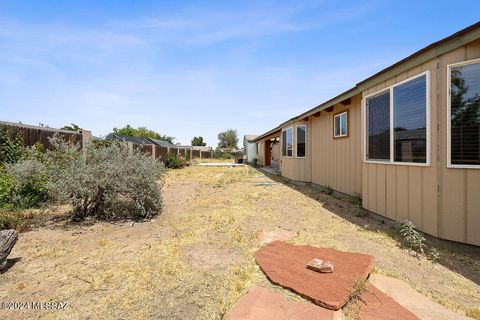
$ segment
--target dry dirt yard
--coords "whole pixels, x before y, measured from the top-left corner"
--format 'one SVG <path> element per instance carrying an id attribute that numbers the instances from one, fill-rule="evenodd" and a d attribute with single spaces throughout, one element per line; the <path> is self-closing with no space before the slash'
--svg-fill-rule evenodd
<path id="1" fill-rule="evenodd" d="M 163 192 L 165 206 L 163 212 L 152 221 L 139 223 L 129 221 L 118 223 L 100 222 L 80 225 L 59 221 L 22 233 L 10 257 L 18 261 L 0 276 L 0 301 L 66 301 L 69 305 L 63 310 L 38 311 L 28 310 L 0 310 L 0 319 L 38 318 L 53 319 L 224 319 L 236 301 L 253 283 L 273 288 L 256 264 L 252 255 L 261 245 L 257 238 L 258 231 L 283 229 L 299 233 L 291 242 L 372 254 L 375 258 L 375 272 L 402 279 L 420 292 L 448 307 L 461 313 L 479 307 L 480 285 L 480 265 L 478 252 L 460 254 L 443 248 L 441 263 L 434 264 L 423 257 L 417 258 L 398 246 L 397 242 L 388 234 L 389 227 L 370 217 L 356 217 L 354 206 L 347 197 L 336 194 L 328 195 L 316 189 L 293 185 L 277 178 L 272 179 L 249 167 L 233 168 L 214 168 L 191 167 L 181 170 L 168 171 Z M 291 299 L 302 300 L 291 292 L 275 287 Z"/>

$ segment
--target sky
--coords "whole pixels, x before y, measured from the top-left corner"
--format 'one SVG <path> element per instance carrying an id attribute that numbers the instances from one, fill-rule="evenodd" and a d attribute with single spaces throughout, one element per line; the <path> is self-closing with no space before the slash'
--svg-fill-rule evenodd
<path id="1" fill-rule="evenodd" d="M 226 1 L 49 1 L 45 0 L 23 1 L 0 0 L 0 120 L 36 125 L 40 123 L 56 128 L 74 123 L 98 136 L 103 136 L 123 125 L 145 126 L 160 133 L 175 137 L 177 142 L 189 145 L 193 136 L 203 136 L 208 145 L 217 146 L 217 133 L 230 128 L 237 129 L 241 143 L 244 134 L 260 134 L 354 86 L 358 82 L 420 49 L 478 21 L 480 9 L 480 1 L 454 1 L 454 9 L 451 1 Z"/>

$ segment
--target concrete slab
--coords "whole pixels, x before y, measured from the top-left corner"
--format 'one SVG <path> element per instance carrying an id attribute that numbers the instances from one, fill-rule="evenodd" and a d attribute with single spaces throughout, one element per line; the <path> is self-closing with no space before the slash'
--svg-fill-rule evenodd
<path id="1" fill-rule="evenodd" d="M 340 309 L 348 302 L 350 294 L 357 280 L 365 281 L 373 267 L 373 256 L 364 254 L 342 252 L 337 250 L 318 248 L 307 246 L 298 246 L 279 241 L 275 241 L 263 247 L 255 253 L 255 259 L 271 282 L 291 290 L 318 305 L 329 309 L 336 310 Z M 320 273 L 306 268 L 307 264 L 315 258 L 331 261 L 335 264 L 335 271 L 331 273 Z"/>
<path id="2" fill-rule="evenodd" d="M 402 306 L 371 284 L 368 284 L 368 286 L 358 302 L 360 305 L 360 320 L 421 320 L 417 316 Z"/>
<path id="3" fill-rule="evenodd" d="M 392 298 L 398 303 L 410 311 L 423 320 L 467 320 L 472 318 L 457 313 L 438 304 L 432 301 L 412 288 L 406 283 L 398 279 L 376 274 L 372 274 L 369 280 L 375 287 Z"/>
<path id="4" fill-rule="evenodd" d="M 262 231 L 259 233 L 257 238 L 263 243 L 270 243 L 274 241 L 286 241 L 291 239 L 296 236 L 297 236 L 297 233 L 285 230 L 279 229 L 280 230 L 268 231 Z"/>
<path id="5" fill-rule="evenodd" d="M 244 164 L 230 163 L 224 163 L 221 162 L 217 163 L 203 163 L 197 164 L 197 166 L 210 167 L 239 167 L 244 166 Z"/>
<path id="6" fill-rule="evenodd" d="M 286 300 L 282 294 L 271 289 L 256 286 L 250 289 L 248 293 L 240 298 L 233 308 L 230 315 L 230 320 L 341 320 L 343 315 L 341 310 L 334 311 L 310 304 L 306 304 L 295 301 Z"/>

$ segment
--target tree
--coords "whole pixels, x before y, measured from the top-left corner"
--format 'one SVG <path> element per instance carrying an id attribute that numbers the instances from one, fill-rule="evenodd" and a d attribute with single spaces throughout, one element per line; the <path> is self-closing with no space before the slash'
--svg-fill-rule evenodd
<path id="1" fill-rule="evenodd" d="M 219 142 L 218 143 L 218 147 L 223 148 L 237 148 L 238 146 L 238 135 L 237 130 L 232 129 L 228 129 L 228 130 L 222 132 L 218 134 L 218 138 Z"/>
<path id="2" fill-rule="evenodd" d="M 63 130 L 73 131 L 77 131 L 84 130 L 76 124 L 72 123 L 71 124 L 70 126 L 67 125 L 61 128 Z"/>
<path id="3" fill-rule="evenodd" d="M 118 134 L 142 138 L 149 138 L 162 140 L 167 141 L 173 144 L 175 142 L 173 142 L 175 138 L 170 136 L 160 134 L 155 131 L 149 129 L 145 127 L 141 127 L 135 128 L 127 124 L 127 125 L 122 128 L 113 128 L 113 132 Z"/>
<path id="4" fill-rule="evenodd" d="M 194 146 L 206 146 L 206 142 L 203 141 L 203 137 L 201 136 L 197 137 L 195 136 L 191 141 L 191 145 Z"/>

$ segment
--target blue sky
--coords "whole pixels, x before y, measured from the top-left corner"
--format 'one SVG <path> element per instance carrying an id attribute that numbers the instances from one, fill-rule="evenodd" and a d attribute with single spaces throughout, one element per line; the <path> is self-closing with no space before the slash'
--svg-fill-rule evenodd
<path id="1" fill-rule="evenodd" d="M 0 120 L 33 124 L 43 123 L 53 127 L 59 127 L 73 122 L 99 136 L 109 133 L 112 128 L 126 125 L 143 126 L 174 137 L 186 145 L 194 135 L 203 135 L 209 145 L 215 146 L 217 133 L 228 128 L 236 128 L 241 138 L 245 133 L 259 134 L 351 87 L 365 78 L 429 44 L 476 22 L 479 17 L 480 1 L 455 1 L 453 9 L 451 1 L 121 1 L 0 1 Z"/>

